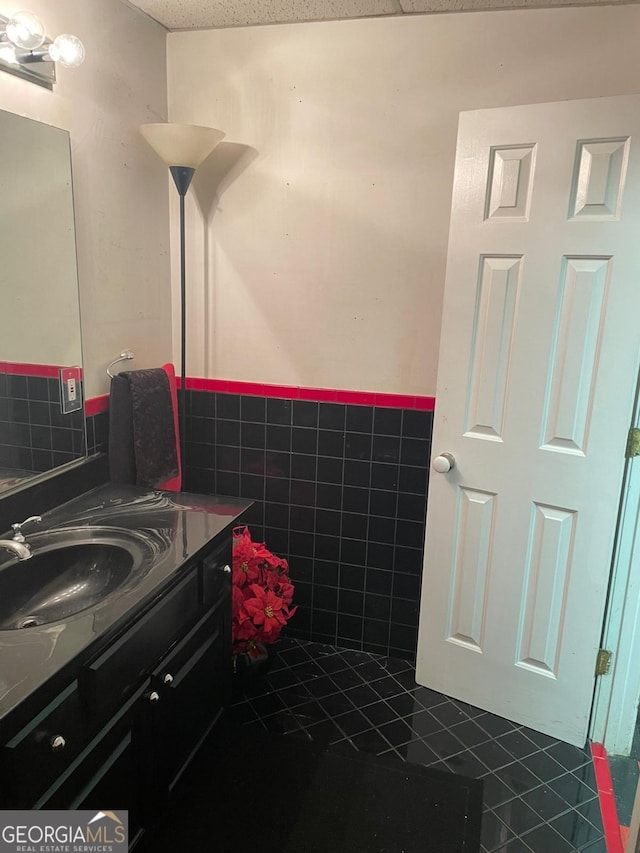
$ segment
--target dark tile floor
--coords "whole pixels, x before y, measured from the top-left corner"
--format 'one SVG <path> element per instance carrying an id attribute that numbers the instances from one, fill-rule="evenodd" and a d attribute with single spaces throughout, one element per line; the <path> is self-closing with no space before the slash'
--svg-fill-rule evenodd
<path id="1" fill-rule="evenodd" d="M 564 853 L 568 851 L 606 852 L 592 763 L 588 748 L 578 749 L 415 684 L 413 665 L 403 660 L 290 639 L 281 642 L 267 675 L 236 690 L 230 714 L 231 720 L 329 744 L 342 742 L 357 750 L 396 755 L 401 759 L 484 779 L 482 853 Z"/>

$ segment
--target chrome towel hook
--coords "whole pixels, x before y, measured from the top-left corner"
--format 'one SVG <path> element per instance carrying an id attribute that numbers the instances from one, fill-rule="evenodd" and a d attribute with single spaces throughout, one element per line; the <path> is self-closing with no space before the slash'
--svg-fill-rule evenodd
<path id="1" fill-rule="evenodd" d="M 111 370 L 113 366 L 122 361 L 129 360 L 134 358 L 134 353 L 129 350 L 123 350 L 117 358 L 110 362 L 106 369 L 106 372 L 109 378 L 113 379 L 114 375 Z"/>

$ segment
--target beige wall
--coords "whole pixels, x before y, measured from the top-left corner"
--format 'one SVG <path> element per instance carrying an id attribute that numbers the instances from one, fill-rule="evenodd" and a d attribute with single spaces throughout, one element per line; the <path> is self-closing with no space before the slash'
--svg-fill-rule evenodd
<path id="1" fill-rule="evenodd" d="M 191 194 L 188 209 L 191 242 L 189 258 L 190 322 L 189 373 L 229 379 L 417 394 L 435 394 L 438 344 L 458 111 L 485 107 L 640 92 L 640 6 L 611 7 L 462 14 L 174 33 L 168 36 L 169 114 L 172 120 L 211 125 L 227 131 L 229 141 L 247 144 L 258 152 L 252 162 L 250 151 L 216 204 L 201 186 L 200 204 L 208 213 L 207 229 Z"/>
<path id="2" fill-rule="evenodd" d="M 150 366 L 171 357 L 171 339 L 168 245 L 168 199 L 166 170 L 136 132 L 139 123 L 166 120 L 166 76 L 165 31 L 147 17 L 116 0 L 29 0 L 27 8 L 42 17 L 50 36 L 72 31 L 84 41 L 87 55 L 85 63 L 76 70 L 58 69 L 58 80 L 53 93 L 7 74 L 0 73 L 0 108 L 69 130 L 71 137 L 84 362 L 88 397 L 108 391 L 105 365 L 127 346 L 136 352 L 135 367 Z M 13 2 L 0 11 L 8 15 L 23 7 L 21 2 Z M 60 322 L 54 314 L 51 323 Z"/>

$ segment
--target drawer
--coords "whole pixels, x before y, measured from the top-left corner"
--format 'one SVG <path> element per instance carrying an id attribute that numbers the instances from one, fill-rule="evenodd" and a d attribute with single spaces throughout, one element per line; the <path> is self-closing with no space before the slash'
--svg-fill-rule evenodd
<path id="1" fill-rule="evenodd" d="M 68 768 L 81 753 L 91 738 L 91 731 L 79 695 L 77 684 L 75 680 L 34 719 L 11 739 L 2 750 L 2 774 L 8 776 L 9 786 L 15 794 L 14 807 L 33 808 L 34 804 L 53 782 L 66 772 Z"/>
<path id="2" fill-rule="evenodd" d="M 155 687 L 176 690 L 200 653 L 202 648 L 214 644 L 225 645 L 224 631 L 228 624 L 228 620 L 224 618 L 224 610 L 230 606 L 230 596 L 224 595 L 217 605 L 206 613 L 186 636 L 177 644 L 152 673 L 152 681 Z M 228 664 L 231 668 L 231 657 Z"/>
<path id="3" fill-rule="evenodd" d="M 105 714 L 126 697 L 150 671 L 167 648 L 181 635 L 194 619 L 199 609 L 198 577 L 195 568 L 131 628 L 94 661 L 82 667 L 78 676 L 79 688 L 83 699 L 93 714 Z"/>
<path id="4" fill-rule="evenodd" d="M 206 605 L 215 604 L 223 592 L 231 590 L 231 572 L 224 569 L 230 569 L 232 562 L 232 547 L 230 538 L 225 538 L 224 542 L 203 558 L 201 567 L 202 583 L 202 603 Z"/>

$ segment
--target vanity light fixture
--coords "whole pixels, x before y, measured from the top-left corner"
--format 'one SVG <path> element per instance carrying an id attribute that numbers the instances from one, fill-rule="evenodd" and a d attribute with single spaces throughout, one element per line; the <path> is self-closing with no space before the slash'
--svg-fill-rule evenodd
<path id="1" fill-rule="evenodd" d="M 180 272 L 181 324 L 180 341 L 181 345 L 180 424 L 181 455 L 183 470 L 185 465 L 186 415 L 186 273 L 185 250 L 185 197 L 196 170 L 225 136 L 224 132 L 213 128 L 194 125 L 171 123 L 142 124 L 139 129 L 142 136 L 169 168 L 180 198 Z"/>
<path id="2" fill-rule="evenodd" d="M 51 40 L 46 37 L 44 23 L 34 14 L 27 11 L 21 11 L 8 18 L 0 14 L 0 69 L 52 89 L 56 78 L 54 65 L 58 62 L 65 67 L 74 68 L 81 64 L 85 57 L 85 49 L 79 38 L 70 34 L 62 34 Z"/>

